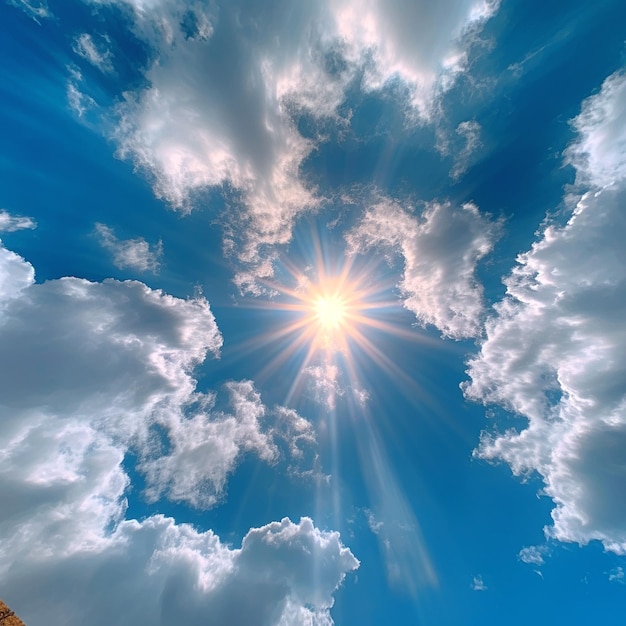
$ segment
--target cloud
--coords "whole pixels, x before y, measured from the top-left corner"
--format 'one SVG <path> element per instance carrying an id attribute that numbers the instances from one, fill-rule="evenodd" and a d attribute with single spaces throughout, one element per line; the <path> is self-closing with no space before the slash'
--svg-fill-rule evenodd
<path id="1" fill-rule="evenodd" d="M 342 544 L 337 533 L 317 530 L 309 518 L 303 518 L 296 524 L 287 519 L 249 530 L 239 550 L 228 547 L 211 531 L 199 532 L 185 524 L 177 524 L 170 518 L 157 515 L 140 522 L 132 520 L 122 522 L 99 546 L 62 553 L 49 549 L 39 554 L 29 551 L 5 554 L 12 568 L 10 576 L 3 576 L 3 592 L 26 621 L 34 626 L 48 623 L 50 614 L 63 614 L 64 623 L 75 626 L 87 623 L 99 626 L 111 623 L 111 611 L 115 610 L 115 622 L 121 626 L 178 623 L 194 626 L 204 624 L 261 625 L 302 624 L 333 624 L 329 611 L 333 604 L 333 594 L 348 573 L 360 564 Z"/>
<path id="2" fill-rule="evenodd" d="M 618 567 L 612 569 L 608 574 L 608 578 L 609 582 L 614 582 L 622 584 L 626 584 L 626 578 L 623 567 L 618 566 Z"/>
<path id="3" fill-rule="evenodd" d="M 626 70 L 611 74 L 604 82 L 600 93 L 583 102 L 581 113 L 573 120 L 572 125 L 578 133 L 578 139 L 566 150 L 566 161 L 576 168 L 578 184 L 602 188 L 615 185 L 623 186 L 626 178 L 626 108 L 623 104 L 626 99 Z"/>
<path id="4" fill-rule="evenodd" d="M 545 564 L 544 556 L 548 553 L 548 547 L 545 545 L 541 545 L 537 546 L 529 546 L 521 549 L 517 557 L 524 563 L 540 566 Z"/>
<path id="5" fill-rule="evenodd" d="M 51 18 L 52 15 L 45 0 L 8 0 L 8 4 L 20 9 L 27 15 L 39 24 L 41 24 L 40 20 Z"/>
<path id="6" fill-rule="evenodd" d="M 2 427 L 15 462 L 37 452 L 36 441 L 57 436 L 41 434 L 64 431 L 83 433 L 86 441 L 112 440 L 123 453 L 132 451 L 138 458 L 137 469 L 146 475 L 146 496 L 153 501 L 162 495 L 198 507 L 211 507 L 221 498 L 226 479 L 246 452 L 272 463 L 280 456 L 273 439 L 280 438 L 290 447 L 300 448 L 313 434 L 305 419 L 277 407 L 281 418 L 264 424 L 267 411 L 251 381 L 229 382 L 225 387 L 230 397 L 231 412 L 214 410 L 215 392 L 197 392 L 192 370 L 210 354 L 218 356 L 222 339 L 206 299 L 179 300 L 135 281 L 94 283 L 71 277 L 35 285 L 33 267 L 15 254 L 0 247 L 0 294 L 3 299 L 0 320 L 0 365 L 6 372 L 0 383 L 0 410 L 6 416 Z M 62 446 L 48 442 L 63 457 Z M 10 470 L 21 473 L 20 465 Z"/>
<path id="7" fill-rule="evenodd" d="M 328 411 L 332 411 L 335 407 L 337 397 L 344 393 L 339 381 L 340 371 L 336 364 L 327 361 L 321 363 L 309 366 L 303 371 L 303 375 L 309 382 L 315 401 L 325 407 Z"/>
<path id="8" fill-rule="evenodd" d="M 429 119 L 435 108 L 435 102 L 437 95 L 451 86 L 458 75 L 466 69 L 468 61 L 468 52 L 486 21 L 497 11 L 500 2 L 464 0 L 434 3 L 425 0 L 414 2 L 403 0 L 393 0 L 387 3 L 380 0 L 348 0 L 336 4 L 336 17 L 339 36 L 346 41 L 356 57 L 361 58 L 367 54 L 371 55 L 373 63 L 366 71 L 366 86 L 371 89 L 379 89 L 387 82 L 395 77 L 400 78 L 410 87 L 412 103 L 422 117 Z"/>
<path id="9" fill-rule="evenodd" d="M 0 210 L 0 232 L 13 232 L 24 229 L 34 229 L 37 225 L 35 221 L 30 217 L 14 216 L 10 214 L 5 210 Z"/>
<path id="10" fill-rule="evenodd" d="M 112 56 L 112 52 L 106 46 L 108 43 L 108 37 L 101 37 L 104 43 L 96 43 L 93 38 L 89 33 L 84 33 L 75 38 L 74 50 L 80 57 L 84 59 L 104 73 L 110 73 L 113 71 Z"/>
<path id="11" fill-rule="evenodd" d="M 392 200 L 383 199 L 366 211 L 359 224 L 347 237 L 352 252 L 362 252 L 374 246 L 385 246 L 402 255 L 404 262 L 404 272 L 400 287 L 405 298 L 404 305 L 415 314 L 422 325 L 433 324 L 446 336 L 457 339 L 476 336 L 480 333 L 483 310 L 483 291 L 475 276 L 476 265 L 492 248 L 499 231 L 499 222 L 492 221 L 488 215 L 481 214 L 476 206 L 470 203 L 457 207 L 449 203 L 431 203 L 426 206 L 421 216 L 415 216 L 409 208 L 404 208 Z"/>
<path id="12" fill-rule="evenodd" d="M 149 271 L 155 273 L 159 271 L 160 264 L 159 260 L 163 253 L 162 241 L 151 247 L 146 240 L 140 237 L 135 239 L 121 240 L 116 237 L 113 229 L 101 223 L 97 223 L 95 229 L 102 245 L 106 249 L 113 255 L 113 263 L 120 269 L 130 268 L 140 272 L 144 272 Z"/>
<path id="13" fill-rule="evenodd" d="M 80 73 L 74 73 L 74 82 L 68 80 L 66 92 L 69 106 L 79 118 L 84 119 L 85 117 L 85 113 L 91 110 L 97 109 L 97 104 L 93 98 L 87 94 L 83 93 L 80 89 L 78 85 L 79 80 L 82 80 Z"/>
<path id="14" fill-rule="evenodd" d="M 246 211 L 230 217 L 239 242 L 243 232 L 244 243 L 240 245 L 228 238 L 227 248 L 232 247 L 241 261 L 254 267 L 256 274 L 272 271 L 259 253 L 263 247 L 288 242 L 295 217 L 318 203 L 312 193 L 299 178 L 300 165 L 313 146 L 297 132 L 288 107 L 289 76 L 315 74 L 309 32 L 315 27 L 316 5 L 290 10 L 291 19 L 282 19 L 277 5 L 264 16 L 256 7 L 227 4 L 215 14 L 195 6 L 191 17 L 172 3 L 160 2 L 149 8 L 140 2 L 136 7 L 137 31 L 150 39 L 155 59 L 145 75 L 151 86 L 141 91 L 126 94 L 126 99 L 118 108 L 120 123 L 115 137 L 122 157 L 130 158 L 151 177 L 156 194 L 179 210 L 188 211 L 194 206 L 194 197 L 204 189 L 226 184 L 240 192 Z"/>
<path id="15" fill-rule="evenodd" d="M 6 598 L 30 625 L 47 623 L 50 614 L 62 614 L 67 625 L 110 623 L 110 607 L 124 607 L 115 616 L 119 624 L 211 623 L 265 624 L 298 623 L 332 623 L 329 613 L 334 592 L 348 572 L 358 567 L 358 560 L 341 544 L 338 533 L 317 530 L 308 517 L 295 524 L 287 519 L 249 530 L 239 550 L 224 545 L 212 531 L 201 532 L 162 516 L 150 516 L 140 522 L 126 518 L 126 493 L 131 481 L 125 467 L 130 452 L 138 456 L 150 490 L 158 489 L 173 499 L 193 504 L 212 505 L 241 452 L 253 451 L 264 459 L 276 453 L 269 434 L 261 431 L 259 422 L 265 410 L 250 381 L 228 383 L 231 413 L 217 412 L 213 407 L 214 394 L 198 393 L 192 371 L 208 354 L 219 355 L 222 339 L 205 299 L 180 300 L 139 283 L 108 280 L 100 284 L 70 277 L 35 285 L 33 267 L 17 255 L 0 246 L 0 366 L 4 374 L 0 381 L 0 488 L 4 497 L 0 513 L 0 583 Z M 293 412 L 281 416 L 287 444 L 299 450 L 312 435 L 308 422 Z M 162 463 L 158 473 L 147 465 L 158 457 Z M 189 460 L 199 450 L 201 459 Z"/>
<path id="16" fill-rule="evenodd" d="M 378 535 L 381 531 L 385 523 L 379 520 L 378 520 L 372 511 L 368 509 L 365 509 L 364 512 L 366 516 L 368 525 L 372 533 Z"/>
<path id="17" fill-rule="evenodd" d="M 20 256 L 4 247 L 0 241 L 0 322 L 3 318 L 2 313 L 12 300 L 20 297 L 22 291 L 28 288 L 34 281 L 34 270 L 32 266 L 24 261 Z"/>
<path id="18" fill-rule="evenodd" d="M 485 584 L 481 575 L 479 575 L 474 577 L 471 584 L 471 588 L 475 591 L 483 591 L 487 590 L 487 586 Z"/>
<path id="19" fill-rule="evenodd" d="M 149 501 L 155 502 L 165 493 L 170 500 L 184 502 L 193 507 L 206 508 L 215 504 L 222 493 L 229 473 L 233 470 L 239 457 L 247 452 L 255 452 L 262 460 L 271 461 L 277 460 L 278 452 L 270 437 L 263 431 L 260 420 L 264 417 L 266 410 L 251 381 L 230 382 L 226 386 L 229 393 L 232 415 L 211 411 L 212 397 L 204 398 L 202 410 L 197 412 L 187 419 L 167 423 L 170 452 L 162 456 L 153 456 L 142 463 L 139 468 L 146 474 L 148 485 L 146 495 Z"/>
<path id="20" fill-rule="evenodd" d="M 472 161 L 472 157 L 482 145 L 480 138 L 482 127 L 474 120 L 470 120 L 459 123 L 455 130 L 454 136 L 450 137 L 446 136 L 442 130 L 439 131 L 437 150 L 444 156 L 452 156 L 453 163 L 450 172 L 450 177 L 454 180 L 458 180 L 468 169 Z"/>
<path id="21" fill-rule="evenodd" d="M 129 86 L 115 112 L 117 122 L 114 137 L 120 157 L 130 159 L 151 181 L 156 195 L 184 213 L 195 208 L 204 189 L 219 187 L 237 191 L 229 203 L 224 247 L 245 265 L 235 282 L 244 290 L 255 291 L 255 279 L 272 275 L 273 247 L 289 242 L 296 219 L 320 205 L 316 190 L 301 177 L 301 166 L 322 139 L 301 136 L 296 123 L 302 111 L 317 118 L 337 118 L 338 107 L 345 99 L 348 86 L 365 74 L 364 89 L 381 89 L 395 80 L 405 81 L 421 116 L 429 117 L 435 99 L 467 65 L 467 51 L 487 19 L 498 9 L 496 0 L 450 0 L 444 3 L 365 0 L 304 3 L 295 8 L 281 0 L 273 0 L 260 11 L 259 4 L 246 0 L 206 6 L 191 2 L 184 6 L 172 1 L 118 0 L 132 9 L 134 35 L 146 42 L 151 60 L 145 71 L 146 87 Z M 74 83 L 69 95 L 75 109 L 80 112 L 88 107 Z"/>
<path id="22" fill-rule="evenodd" d="M 580 134 L 566 153 L 568 161 L 576 167 L 577 182 L 588 187 L 578 197 L 569 220 L 564 226 L 549 224 L 529 251 L 519 256 L 517 265 L 505 280 L 508 295 L 494 307 L 496 313 L 486 322 L 486 337 L 479 354 L 468 362 L 471 381 L 463 385 L 467 398 L 498 404 L 521 416 L 516 428 L 484 434 L 476 454 L 485 459 L 506 461 L 516 475 L 538 472 L 545 484 L 544 493 L 554 500 L 553 526 L 545 530 L 549 537 L 584 544 L 594 539 L 602 541 L 607 550 L 626 554 L 626 502 L 623 497 L 626 481 L 626 336 L 622 327 L 626 308 L 626 222 L 623 211 L 626 195 L 624 126 L 616 123 L 626 116 L 625 75 L 617 72 L 606 80 L 600 92 L 583 102 L 581 114 L 572 122 Z"/>

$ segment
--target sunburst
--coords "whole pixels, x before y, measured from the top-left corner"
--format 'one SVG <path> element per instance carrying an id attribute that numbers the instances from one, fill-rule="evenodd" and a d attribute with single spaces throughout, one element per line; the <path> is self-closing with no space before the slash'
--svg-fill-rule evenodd
<path id="1" fill-rule="evenodd" d="M 384 260 L 341 255 L 342 246 L 329 244 L 313 232 L 311 238 L 314 248 L 301 257 L 295 252 L 277 262 L 275 277 L 261 281 L 271 297 L 263 300 L 257 297 L 247 305 L 276 312 L 276 321 L 272 329 L 256 335 L 238 349 L 266 350 L 262 368 L 255 374 L 259 380 L 270 379 L 278 370 L 289 377 L 290 383 L 285 402 L 292 400 L 312 377 L 325 389 L 351 390 L 358 396 L 363 390 L 363 371 L 370 362 L 385 370 L 397 381 L 401 380 L 412 389 L 415 384 L 382 346 L 384 340 L 381 333 L 389 333 L 413 341 L 427 341 L 423 334 L 394 322 L 402 308 L 397 294 L 395 278 L 383 266 Z"/>

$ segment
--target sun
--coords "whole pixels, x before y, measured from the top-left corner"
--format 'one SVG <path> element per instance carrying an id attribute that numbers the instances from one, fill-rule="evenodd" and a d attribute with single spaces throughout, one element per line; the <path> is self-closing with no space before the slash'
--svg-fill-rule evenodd
<path id="1" fill-rule="evenodd" d="M 315 318 L 320 327 L 325 330 L 337 329 L 346 323 L 347 307 L 347 303 L 340 295 L 334 294 L 328 295 L 321 295 L 316 298 L 313 303 L 313 307 Z"/>

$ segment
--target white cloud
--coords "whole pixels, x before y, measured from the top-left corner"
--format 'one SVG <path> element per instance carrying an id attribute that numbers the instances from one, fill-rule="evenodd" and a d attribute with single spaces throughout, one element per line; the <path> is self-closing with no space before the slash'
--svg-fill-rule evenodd
<path id="1" fill-rule="evenodd" d="M 263 626 L 333 624 L 329 611 L 333 604 L 333 594 L 348 573 L 360 565 L 350 551 L 341 544 L 338 533 L 319 531 L 307 517 L 296 524 L 287 519 L 249 530 L 239 550 L 225 546 L 212 531 L 200 532 L 185 524 L 177 524 L 170 518 L 152 516 L 141 522 L 124 521 L 96 547 L 75 546 L 75 550 L 64 553 L 51 549 L 37 553 L 32 550 L 4 554 L 11 566 L 11 574 L 2 578 L 4 595 L 27 623 L 36 626 L 48 623 L 50 614 L 62 614 L 65 624 L 72 626 L 111 624 L 111 610 L 115 611 L 115 623 L 124 626 L 160 625 L 182 623 L 192 626 L 209 623 L 242 626 L 253 623 Z"/>
<path id="2" fill-rule="evenodd" d="M 457 75 L 466 69 L 468 51 L 484 24 L 498 10 L 499 2 L 486 0 L 456 0 L 434 3 L 427 0 L 414 1 L 400 0 L 346 0 L 336 4 L 336 17 L 339 36 L 346 40 L 357 58 L 362 58 L 367 52 L 372 55 L 374 64 L 366 74 L 367 85 L 372 89 L 380 88 L 387 81 L 397 76 L 410 86 L 414 105 L 422 116 L 428 118 L 434 110 L 434 101 L 439 92 L 450 87 Z"/>
<path id="3" fill-rule="evenodd" d="M 232 470 L 239 452 L 254 451 L 261 456 L 274 454 L 274 446 L 258 424 L 264 410 L 251 382 L 230 383 L 232 416 L 213 411 L 213 396 L 197 393 L 191 371 L 209 353 L 218 354 L 222 339 L 205 299 L 179 300 L 137 282 L 106 281 L 99 284 L 71 277 L 35 285 L 32 266 L 10 251 L 0 247 L 0 300 L 4 308 L 0 323 L 0 443 L 0 489 L 4 497 L 0 515 L 0 581 L 5 599 L 33 626 L 48 623 L 50 614 L 62 614 L 67 625 L 109 624 L 111 607 L 125 607 L 115 615 L 118 624 L 206 623 L 207 616 L 222 624 L 279 624 L 296 615 L 302 624 L 332 623 L 329 614 L 335 588 L 359 562 L 341 544 L 337 533 L 320 531 L 305 517 L 297 525 L 286 519 L 248 532 L 240 549 L 227 548 L 211 531 L 201 532 L 158 515 L 140 521 L 124 519 L 129 478 L 123 466 L 128 451 L 136 452 L 145 463 L 160 456 L 164 470 L 156 477 L 147 471 L 148 489 L 159 487 L 174 499 L 210 506 L 224 483 L 224 474 Z M 292 412 L 283 418 L 298 438 L 312 433 L 304 420 Z M 185 475 L 195 448 L 202 448 L 202 462 L 192 465 L 198 476 Z M 287 435 L 288 444 L 301 449 L 302 439 L 294 441 Z M 160 450 L 163 437 L 168 438 L 170 451 Z"/>
<path id="4" fill-rule="evenodd" d="M 573 121 L 573 126 L 578 133 L 578 138 L 566 152 L 567 161 L 575 167 L 577 172 L 577 182 L 584 185 L 604 187 L 614 184 L 622 186 L 626 178 L 626 108 L 623 104 L 626 100 L 626 71 L 614 73 L 605 80 L 600 93 L 596 96 L 588 98 L 583 104 L 581 112 Z"/>
<path id="5" fill-rule="evenodd" d="M 250 380 L 226 384 L 232 412 L 214 411 L 215 394 L 199 394 L 190 371 L 210 353 L 217 356 L 223 341 L 205 299 L 181 300 L 148 288 L 140 282 L 108 280 L 101 284 L 70 277 L 35 285 L 32 266 L 10 251 L 0 247 L 0 294 L 2 301 L 0 332 L 0 365 L 5 373 L 0 382 L 0 410 L 7 415 L 2 427 L 9 438 L 7 446 L 16 456 L 23 447 L 26 459 L 31 445 L 30 436 L 43 437 L 40 432 L 69 430 L 84 433 L 87 442 L 101 432 L 123 450 L 132 450 L 139 458 L 138 469 L 146 474 L 146 495 L 153 500 L 161 495 L 199 507 L 213 506 L 220 498 L 227 478 L 245 452 L 252 452 L 268 462 L 278 460 L 277 438 L 286 441 L 288 449 L 302 447 L 307 436 L 314 443 L 314 435 L 303 418 L 280 407 L 272 411 L 281 417 L 263 424 L 267 411 Z"/>
<path id="6" fill-rule="evenodd" d="M 328 411 L 332 411 L 335 407 L 337 397 L 342 395 L 344 391 L 339 383 L 340 371 L 336 364 L 328 361 L 309 366 L 303 371 L 303 375 L 310 383 L 315 401 L 325 407 Z"/>
<path id="7" fill-rule="evenodd" d="M 47 19 L 52 17 L 52 15 L 45 0 L 8 0 L 8 3 L 13 6 L 20 9 L 35 21 L 40 24 L 40 19 Z"/>
<path id="8" fill-rule="evenodd" d="M 626 115 L 626 99 L 622 97 L 626 77 L 618 72 L 606 80 L 601 91 L 583 102 L 582 113 L 573 121 L 580 134 L 566 154 L 577 169 L 577 181 L 590 187 L 580 197 L 566 226 L 548 225 L 530 251 L 519 256 L 518 264 L 506 280 L 507 295 L 495 308 L 495 315 L 486 323 L 486 337 L 479 354 L 468 362 L 471 381 L 463 386 L 467 397 L 487 403 L 496 403 L 521 416 L 518 428 L 484 435 L 477 453 L 481 458 L 506 461 L 516 474 L 539 472 L 545 483 L 544 492 L 554 500 L 553 526 L 545 532 L 556 539 L 583 544 L 595 539 L 603 542 L 606 549 L 626 554 L 626 500 L 622 497 L 626 486 L 626 340 L 623 321 L 626 313 L 626 221 L 623 210 L 626 197 L 624 126 L 615 123 Z"/>
<path id="9" fill-rule="evenodd" d="M 214 505 L 222 494 L 228 475 L 235 466 L 238 458 L 247 452 L 255 452 L 262 460 L 273 461 L 277 459 L 278 452 L 270 437 L 263 431 L 260 420 L 264 417 L 266 410 L 251 381 L 227 383 L 233 414 L 227 414 L 211 411 L 211 397 L 201 410 L 187 419 L 167 423 L 171 451 L 167 455 L 152 457 L 141 464 L 141 470 L 145 472 L 148 484 L 147 495 L 149 501 L 157 501 L 164 492 L 170 500 L 185 502 L 193 507 L 204 508 Z"/>
<path id="10" fill-rule="evenodd" d="M 0 210 L 0 232 L 13 232 L 24 229 L 34 229 L 37 225 L 35 221 L 30 217 L 16 216 L 10 214 L 5 210 Z"/>
<path id="11" fill-rule="evenodd" d="M 368 525 L 372 533 L 378 535 L 381 531 L 384 526 L 384 522 L 378 520 L 372 511 L 368 509 L 364 511 L 366 516 Z"/>
<path id="12" fill-rule="evenodd" d="M 81 57 L 97 68 L 102 72 L 109 73 L 113 71 L 112 52 L 107 47 L 108 41 L 108 37 L 101 37 L 101 42 L 97 43 L 89 33 L 84 33 L 75 38 L 74 51 Z"/>
<path id="13" fill-rule="evenodd" d="M 296 219 L 319 204 L 316 194 L 300 177 L 300 166 L 315 147 L 316 140 L 302 138 L 293 121 L 294 111 L 303 108 L 317 117 L 334 116 L 348 85 L 366 65 L 366 89 L 378 89 L 394 79 L 408 81 L 414 102 L 423 116 L 428 116 L 438 93 L 467 65 L 467 50 L 487 19 L 498 9 L 496 0 L 449 0 L 445 3 L 366 0 L 302 3 L 297 6 L 276 0 L 262 6 L 246 0 L 206 8 L 195 2 L 182 7 L 172 1 L 118 0 L 133 7 L 135 33 L 151 47 L 153 61 L 146 71 L 149 87 L 125 92 L 125 99 L 116 110 L 119 120 L 115 137 L 120 157 L 131 159 L 151 180 L 156 194 L 181 211 L 191 211 L 200 191 L 223 185 L 236 188 L 246 208 L 241 215 L 231 204 L 225 247 L 247 266 L 235 282 L 243 289 L 255 290 L 255 278 L 272 274 L 272 246 L 288 242 Z M 75 85 L 70 95 L 78 112 L 85 109 Z"/>
<path id="14" fill-rule="evenodd" d="M 121 240 L 116 237 L 113 229 L 101 223 L 97 223 L 95 229 L 102 245 L 106 249 L 113 255 L 113 263 L 120 269 L 130 268 L 140 272 L 158 272 L 160 265 L 160 259 L 163 253 L 162 241 L 152 246 L 144 239 L 140 237 L 126 240 Z"/>
<path id="15" fill-rule="evenodd" d="M 536 546 L 530 546 L 522 548 L 517 557 L 524 563 L 540 566 L 545 564 L 544 556 L 548 553 L 548 547 L 545 545 L 540 545 Z"/>
<path id="16" fill-rule="evenodd" d="M 446 136 L 445 131 L 439 130 L 438 135 L 437 150 L 444 156 L 452 156 L 453 163 L 450 172 L 450 177 L 454 180 L 459 179 L 467 170 L 472 162 L 472 158 L 476 152 L 482 145 L 480 138 L 482 127 L 474 120 L 469 120 L 459 123 L 455 130 L 453 137 Z"/>
<path id="17" fill-rule="evenodd" d="M 196 7 L 193 23 L 207 23 L 202 36 L 183 27 L 181 11 L 167 2 L 149 8 L 142 4 L 137 12 L 138 29 L 153 38 L 156 28 L 161 35 L 154 44 L 157 59 L 146 73 L 151 87 L 138 93 L 130 93 L 118 110 L 120 122 L 116 138 L 121 156 L 129 157 L 152 177 L 156 194 L 184 212 L 192 208 L 194 194 L 206 188 L 227 184 L 241 192 L 247 211 L 239 218 L 231 217 L 238 237 L 245 233 L 243 245 L 232 243 L 238 257 L 255 268 L 255 274 L 271 272 L 271 267 L 264 263 L 260 251 L 263 247 L 288 242 L 295 217 L 316 204 L 314 197 L 299 178 L 299 166 L 313 146 L 297 132 L 286 104 L 287 85 L 282 78 L 292 74 L 295 66 L 313 68 L 308 34 L 317 11 L 314 4 L 290 11 L 291 20 L 282 20 L 277 12 L 267 24 L 255 8 L 230 5 L 220 8 L 219 16 Z"/>
<path id="18" fill-rule="evenodd" d="M 20 297 L 22 291 L 30 286 L 34 281 L 34 270 L 32 266 L 24 261 L 20 256 L 2 246 L 0 242 L 0 314 L 12 300 Z"/>
<path id="19" fill-rule="evenodd" d="M 622 584 L 626 584 L 626 578 L 624 570 L 622 567 L 618 566 L 618 567 L 612 569 L 608 574 L 608 578 L 609 582 L 614 582 Z"/>
<path id="20" fill-rule="evenodd" d="M 68 103 L 70 108 L 81 120 L 85 120 L 85 114 L 89 111 L 97 110 L 98 106 L 93 98 L 81 90 L 80 84 L 83 80 L 82 74 L 79 70 L 72 68 L 70 72 L 70 78 L 67 84 L 66 91 Z"/>
<path id="21" fill-rule="evenodd" d="M 476 265 L 492 248 L 499 231 L 499 223 L 480 213 L 477 207 L 470 203 L 457 208 L 449 203 L 430 203 L 419 218 L 392 200 L 384 199 L 366 211 L 360 223 L 347 237 L 352 250 L 358 252 L 374 246 L 389 246 L 404 257 L 404 273 L 400 286 L 405 297 L 404 306 L 416 314 L 420 324 L 434 324 L 445 336 L 459 339 L 480 334 L 483 309 L 482 287 L 475 278 Z"/>
<path id="22" fill-rule="evenodd" d="M 482 576 L 479 575 L 474 577 L 472 581 L 471 588 L 475 591 L 483 591 L 487 590 L 487 587 L 484 582 Z"/>

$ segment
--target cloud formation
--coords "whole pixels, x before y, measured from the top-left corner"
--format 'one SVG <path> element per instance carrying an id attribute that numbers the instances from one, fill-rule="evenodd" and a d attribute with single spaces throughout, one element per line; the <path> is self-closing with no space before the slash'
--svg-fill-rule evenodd
<path id="1" fill-rule="evenodd" d="M 572 122 L 579 135 L 565 155 L 576 168 L 577 184 L 587 186 L 578 197 L 569 220 L 564 226 L 549 225 L 529 251 L 519 256 L 517 265 L 505 280 L 508 295 L 495 306 L 495 315 L 486 323 L 486 337 L 477 356 L 468 361 L 471 380 L 463 386 L 467 397 L 487 403 L 496 403 L 521 416 L 516 428 L 484 435 L 477 453 L 481 458 L 506 461 L 517 475 L 537 472 L 545 482 L 544 492 L 554 500 L 553 526 L 545 530 L 549 537 L 584 544 L 594 539 L 602 541 L 606 549 L 622 554 L 626 553 L 626 502 L 623 497 L 626 481 L 626 338 L 623 321 L 626 314 L 626 223 L 623 210 L 626 192 L 626 74 L 619 72 L 606 79 L 599 93 L 584 101 L 580 115 Z"/>
<path id="2" fill-rule="evenodd" d="M 366 211 L 359 224 L 347 237 L 352 252 L 362 252 L 374 246 L 389 247 L 404 258 L 404 271 L 400 286 L 405 298 L 403 305 L 414 313 L 422 325 L 432 324 L 440 330 L 444 336 L 457 339 L 480 335 L 483 310 L 483 289 L 475 277 L 476 265 L 492 248 L 499 231 L 499 223 L 482 214 L 476 206 L 470 203 L 457 207 L 449 203 L 430 203 L 418 217 L 409 207 L 405 208 L 390 199 L 382 199 Z"/>
<path id="3" fill-rule="evenodd" d="M 47 4 L 46 0 L 7 0 L 9 4 L 20 9 L 33 20 L 39 24 L 41 24 L 41 20 L 51 18 L 52 15 Z"/>
<path id="4" fill-rule="evenodd" d="M 89 33 L 84 33 L 76 38 L 74 46 L 74 51 L 81 57 L 97 68 L 102 72 L 108 73 L 113 72 L 112 53 L 106 45 L 108 42 L 108 37 L 102 37 L 103 42 L 97 43 Z"/>
<path id="5" fill-rule="evenodd" d="M 451 86 L 458 75 L 466 69 L 468 61 L 468 52 L 486 21 L 498 10 L 499 0 L 457 0 L 435 3 L 424 0 L 415 1 L 397 0 L 386 2 L 379 0 L 346 0 L 336 4 L 337 31 L 341 39 L 345 41 L 356 57 L 361 59 L 367 54 L 371 55 L 372 65 L 366 68 L 366 88 L 379 89 L 396 76 L 407 84 L 411 92 L 412 102 L 422 117 L 428 119 L 435 109 L 437 96 Z"/>
<path id="6" fill-rule="evenodd" d="M 481 575 L 474 576 L 474 577 L 472 581 L 471 588 L 475 591 L 485 591 L 487 590 L 487 586 L 485 584 Z"/>
<path id="7" fill-rule="evenodd" d="M 545 545 L 541 545 L 537 546 L 530 546 L 522 548 L 517 557 L 523 562 L 529 564 L 540 566 L 545 564 L 545 560 L 544 558 L 548 552 L 548 547 Z"/>
<path id="8" fill-rule="evenodd" d="M 96 223 L 95 230 L 103 247 L 112 254 L 114 265 L 120 269 L 133 269 L 139 272 L 149 272 L 158 273 L 160 266 L 160 259 L 163 253 L 162 241 L 152 246 L 142 237 L 125 240 L 121 240 L 117 238 L 113 229 L 101 223 Z"/>
<path id="9" fill-rule="evenodd" d="M 204 189 L 224 186 L 237 192 L 230 206 L 224 246 L 247 267 L 236 281 L 242 289 L 254 289 L 254 279 L 272 274 L 272 247 L 289 241 L 295 220 L 320 204 L 314 188 L 301 178 L 301 165 L 322 138 L 303 137 L 296 124 L 302 111 L 317 118 L 335 118 L 349 86 L 359 80 L 365 90 L 379 90 L 397 80 L 405 82 L 418 115 L 428 119 L 438 97 L 467 66 L 467 53 L 487 19 L 499 8 L 496 0 L 449 0 L 444 3 L 366 0 L 306 3 L 296 7 L 281 0 L 273 0 L 261 7 L 248 0 L 206 6 L 169 1 L 117 0 L 132 9 L 133 31 L 149 47 L 151 59 L 144 74 L 148 86 L 126 88 L 123 102 L 117 106 L 115 139 L 120 157 L 131 159 L 151 180 L 156 194 L 180 211 L 192 211 Z M 110 59 L 82 34 L 77 49 L 86 59 L 100 67 Z M 69 95 L 76 111 L 86 109 L 74 82 Z"/>
<path id="10" fill-rule="evenodd" d="M 263 626 L 333 624 L 329 611 L 333 604 L 333 594 L 348 573 L 358 567 L 359 562 L 340 542 L 338 534 L 317 529 L 308 517 L 296 524 L 287 519 L 249 530 L 239 550 L 228 547 L 211 531 L 199 532 L 188 524 L 177 524 L 170 518 L 157 515 L 140 522 L 134 520 L 121 522 L 112 534 L 102 538 L 98 546 L 69 545 L 64 553 L 52 547 L 40 552 L 11 550 L 3 555 L 11 567 L 11 574 L 2 576 L 3 592 L 28 623 L 36 626 L 48 623 L 51 614 L 63 615 L 64 623 L 70 626 L 110 624 L 112 611 L 119 626 L 142 626 L 182 623 L 192 626 L 204 624 L 243 626 L 254 623 Z M 57 530 L 67 530 L 60 523 Z"/>
<path id="11" fill-rule="evenodd" d="M 452 156 L 452 167 L 449 174 L 453 180 L 457 180 L 463 176 L 469 167 L 476 152 L 480 148 L 482 144 L 480 137 L 482 128 L 479 123 L 474 120 L 468 120 L 458 124 L 453 135 L 448 136 L 445 131 L 440 129 L 438 132 L 437 150 L 444 156 Z"/>
<path id="12" fill-rule="evenodd" d="M 626 584 L 626 578 L 623 567 L 618 566 L 618 567 L 612 569 L 608 574 L 608 578 L 609 582 L 613 582 L 621 584 Z"/>
<path id="13" fill-rule="evenodd" d="M 218 355 L 223 340 L 205 299 L 180 300 L 139 283 L 108 280 L 100 284 L 70 277 L 35 285 L 32 265 L 0 246 L 0 366 L 5 373 L 0 382 L 0 484 L 4 500 L 0 515 L 0 581 L 6 598 L 33 625 L 47 623 L 50 614 L 63 614 L 66 624 L 109 624 L 111 607 L 126 607 L 115 619 L 120 624 L 166 624 L 178 617 L 186 624 L 229 622 L 235 624 L 332 623 L 328 612 L 333 603 L 332 593 L 358 562 L 341 544 L 337 533 L 319 531 L 307 517 L 296 524 L 286 519 L 248 532 L 239 551 L 226 546 L 210 531 L 200 532 L 161 516 L 151 516 L 141 522 L 126 519 L 126 493 L 130 480 L 124 464 L 131 452 L 139 458 L 137 469 L 145 473 L 149 499 L 162 494 L 196 507 L 215 504 L 241 453 L 252 452 L 269 461 L 279 454 L 273 437 L 280 435 L 296 451 L 311 441 L 310 425 L 293 411 L 283 410 L 272 430 L 262 431 L 260 421 L 266 410 L 250 381 L 228 383 L 231 413 L 213 410 L 215 394 L 198 392 L 191 371 L 209 354 Z"/>
<path id="14" fill-rule="evenodd" d="M 0 212 L 0 232 L 13 232 L 24 229 L 33 229 L 37 227 L 36 223 L 31 217 L 16 216 L 9 214 L 7 211 L 2 209 Z"/>

